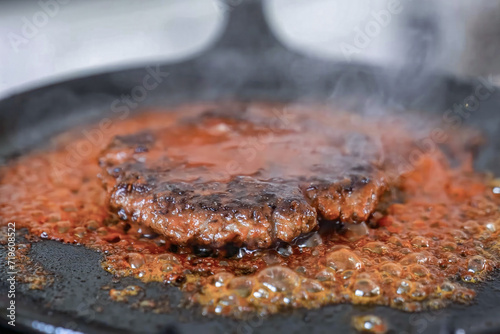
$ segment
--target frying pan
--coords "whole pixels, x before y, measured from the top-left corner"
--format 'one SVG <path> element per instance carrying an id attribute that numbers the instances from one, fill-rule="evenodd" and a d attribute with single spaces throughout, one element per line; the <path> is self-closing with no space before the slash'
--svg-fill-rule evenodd
<path id="1" fill-rule="evenodd" d="M 43 290 L 29 290 L 24 284 L 18 284 L 16 297 L 17 313 L 15 329 L 6 325 L 5 311 L 1 312 L 2 324 L 7 329 L 28 333 L 73 333 L 77 332 L 100 333 L 256 333 L 353 332 L 351 316 L 372 313 L 384 319 L 392 333 L 500 333 L 500 272 L 493 273 L 490 281 L 477 285 L 478 295 L 472 305 L 452 305 L 446 309 L 411 314 L 381 306 L 333 305 L 314 310 L 295 310 L 263 318 L 250 315 L 247 319 L 237 320 L 214 316 L 203 316 L 197 307 L 189 308 L 178 307 L 182 297 L 177 288 L 156 283 L 145 284 L 133 278 L 125 278 L 117 281 L 100 267 L 101 254 L 80 246 L 44 240 L 32 244 L 30 256 L 52 274 L 54 283 Z M 236 100 L 242 101 L 261 100 L 286 102 L 313 101 L 361 112 L 389 109 L 405 112 L 420 110 L 440 116 L 455 103 L 462 103 L 482 83 L 474 78 L 456 78 L 440 73 L 427 73 L 419 68 L 400 70 L 343 62 L 335 62 L 303 55 L 290 51 L 276 40 L 267 25 L 260 1 L 246 0 L 230 10 L 225 32 L 210 50 L 192 59 L 170 64 L 149 64 L 153 70 L 168 74 L 156 89 L 147 92 L 147 97 L 133 108 L 163 107 L 200 101 Z M 77 124 L 88 123 L 113 115 L 113 102 L 141 85 L 147 70 L 145 66 L 86 77 L 58 83 L 12 96 L 0 101 L 0 156 L 3 162 L 27 151 L 42 147 L 50 137 Z M 490 142 L 477 159 L 477 168 L 500 174 L 500 137 L 498 133 L 500 118 L 496 115 L 500 102 L 500 96 L 494 86 L 493 94 L 481 102 L 479 109 L 462 122 L 481 129 Z M 158 314 L 133 307 L 134 297 L 127 303 L 112 302 L 103 286 L 122 288 L 131 284 L 142 286 L 149 299 L 163 300 L 172 310 Z M 8 306 L 6 270 L 0 272 L 0 307 L 3 311 Z M 22 231 L 18 231 L 18 242 L 22 241 Z M 6 251 L 3 246 L 0 254 L 4 259 Z"/>

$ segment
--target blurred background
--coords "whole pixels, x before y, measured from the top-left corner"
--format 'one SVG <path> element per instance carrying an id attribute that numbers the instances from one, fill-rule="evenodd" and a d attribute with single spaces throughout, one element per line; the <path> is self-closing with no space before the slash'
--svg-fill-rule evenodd
<path id="1" fill-rule="evenodd" d="M 0 1 L 0 98 L 15 92 L 74 77 L 142 64 L 149 61 L 174 62 L 194 57 L 210 47 L 222 32 L 226 18 L 243 0 L 159 0 L 141 1 L 119 0 L 91 0 L 85 1 L 67 0 Z M 276 37 L 290 49 L 302 54 L 344 62 L 356 62 L 395 67 L 407 66 L 409 59 L 417 59 L 427 71 L 445 72 L 460 76 L 500 74 L 500 1 L 488 0 L 264 0 L 267 19 Z"/>

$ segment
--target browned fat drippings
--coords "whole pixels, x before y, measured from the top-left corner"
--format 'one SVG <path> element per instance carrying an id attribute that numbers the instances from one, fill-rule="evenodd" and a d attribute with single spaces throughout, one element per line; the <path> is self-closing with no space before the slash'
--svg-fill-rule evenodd
<path id="1" fill-rule="evenodd" d="M 339 232 L 322 234 L 314 233 L 299 240 L 293 245 L 282 245 L 277 249 L 256 251 L 231 258 L 195 256 L 186 248 L 175 248 L 164 238 L 139 225 L 122 221 L 109 213 L 104 190 L 97 176 L 100 171 L 97 161 L 100 152 L 114 136 L 163 127 L 176 121 L 179 114 L 146 114 L 124 121 L 116 121 L 104 131 L 97 126 L 82 132 L 77 130 L 59 138 L 52 149 L 25 155 L 1 169 L 0 194 L 0 222 L 4 225 L 14 220 L 17 227 L 27 227 L 31 234 L 45 238 L 80 244 L 104 252 L 103 268 L 117 276 L 134 276 L 146 282 L 156 281 L 179 286 L 193 302 L 201 304 L 206 312 L 238 316 L 246 312 L 274 313 L 286 307 L 319 307 L 326 304 L 344 302 L 386 305 L 408 311 L 442 307 L 451 301 L 468 302 L 475 293 L 467 283 L 481 281 L 499 264 L 500 246 L 499 235 L 500 231 L 499 196 L 492 191 L 493 181 L 466 168 L 451 169 L 438 154 L 422 156 L 413 170 L 401 178 L 402 203 L 389 203 L 364 224 L 347 226 Z M 198 106 L 183 111 L 196 114 Z M 121 292 L 113 291 L 111 297 L 122 296 Z"/>
<path id="2" fill-rule="evenodd" d="M 109 294 L 110 297 L 115 301 L 120 302 L 124 302 L 128 301 L 128 298 L 132 296 L 136 296 L 140 293 L 142 292 L 142 288 L 138 286 L 134 285 L 130 285 L 122 289 L 110 289 Z"/>
<path id="3" fill-rule="evenodd" d="M 41 264 L 35 261 L 28 255 L 32 245 L 28 243 L 15 243 L 13 254 L 9 254 L 10 250 L 7 253 L 7 257 L 10 261 L 4 261 L 5 271 L 9 273 L 14 273 L 16 278 L 16 282 L 27 284 L 30 289 L 38 290 L 42 290 L 47 286 L 53 284 L 54 278 L 51 273 L 46 270 Z M 0 226 L 0 244 L 8 246 L 11 231 L 5 226 Z"/>

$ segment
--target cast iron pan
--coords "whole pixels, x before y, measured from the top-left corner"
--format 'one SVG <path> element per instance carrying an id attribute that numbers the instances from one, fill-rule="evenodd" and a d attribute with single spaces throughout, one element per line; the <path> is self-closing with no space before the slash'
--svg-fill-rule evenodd
<path id="1" fill-rule="evenodd" d="M 53 275 L 54 283 L 43 290 L 29 290 L 24 284 L 17 284 L 17 314 L 15 330 L 28 333 L 72 333 L 77 332 L 102 333 L 285 333 L 353 332 L 351 316 L 362 314 L 375 314 L 385 319 L 392 333 L 464 333 L 500 333 L 500 273 L 493 274 L 491 280 L 478 285 L 478 295 L 471 306 L 453 305 L 442 310 L 411 314 L 384 307 L 366 307 L 342 304 L 329 306 L 316 310 L 297 310 L 264 318 L 253 316 L 238 321 L 214 316 L 202 316 L 199 309 L 177 307 L 182 296 L 176 288 L 154 283 L 146 284 L 129 277 L 117 282 L 99 266 L 102 255 L 80 246 L 40 240 L 32 245 L 30 256 Z M 158 70 L 169 73 L 157 88 L 150 92 L 133 110 L 155 106 L 163 107 L 199 101 L 233 100 L 248 101 L 266 100 L 287 102 L 304 101 L 317 101 L 363 112 L 387 108 L 403 112 L 418 110 L 434 113 L 439 117 L 454 104 L 461 104 L 481 83 L 476 79 L 461 80 L 440 74 L 429 74 L 419 68 L 425 53 L 412 52 L 414 66 L 403 71 L 342 62 L 333 62 L 305 56 L 289 51 L 276 40 L 268 29 L 259 1 L 246 0 L 237 6 L 229 8 L 229 18 L 225 33 L 211 50 L 193 59 L 173 64 L 162 64 Z M 112 103 L 123 94 L 128 95 L 135 86 L 140 86 L 146 73 L 146 67 L 101 74 L 59 83 L 9 97 L 0 102 L 0 157 L 3 161 L 41 146 L 52 136 L 74 125 L 98 120 L 110 115 Z M 490 143 L 477 160 L 477 168 L 500 174 L 500 137 L 497 133 L 500 126 L 500 117 L 495 114 L 500 105 L 500 94 L 492 87 L 493 94 L 481 103 L 478 110 L 462 122 L 467 125 L 480 127 Z M 142 286 L 148 299 L 167 299 L 172 308 L 170 312 L 158 314 L 134 308 L 127 304 L 109 301 L 108 292 L 99 288 L 105 285 L 121 288 L 131 284 Z M 7 292 L 6 269 L 0 273 L 0 291 L 1 325 L 12 330 L 6 323 Z M 22 231 L 18 231 L 18 242 L 22 239 Z M 426 50 L 425 41 L 418 50 Z M 3 247 L 0 256 L 6 258 Z"/>

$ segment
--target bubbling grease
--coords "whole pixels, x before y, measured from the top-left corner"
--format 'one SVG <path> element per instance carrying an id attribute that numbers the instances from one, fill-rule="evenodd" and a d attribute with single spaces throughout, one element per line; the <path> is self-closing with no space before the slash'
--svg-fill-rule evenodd
<path id="1" fill-rule="evenodd" d="M 497 182 L 490 177 L 473 172 L 467 165 L 452 169 L 439 153 L 421 156 L 413 170 L 401 177 L 397 201 L 390 196 L 366 223 L 358 225 L 339 225 L 333 229 L 321 230 L 299 238 L 292 244 L 279 244 L 276 248 L 249 252 L 239 249 L 213 256 L 212 250 L 180 247 L 170 244 L 165 238 L 140 225 L 127 223 L 108 211 L 105 192 L 97 176 L 100 172 L 97 162 L 98 154 L 114 135 L 163 126 L 176 120 L 176 114 L 144 114 L 128 120 L 116 121 L 104 132 L 96 126 L 85 131 L 93 135 L 93 142 L 81 131 L 75 130 L 56 139 L 52 148 L 23 156 L 0 169 L 0 224 L 16 221 L 16 226 L 27 228 L 32 236 L 85 246 L 104 253 L 103 269 L 118 277 L 133 276 L 145 282 L 160 282 L 178 286 L 190 301 L 201 305 L 206 313 L 239 316 L 247 312 L 274 313 L 287 308 L 314 308 L 333 303 L 344 303 L 385 305 L 407 311 L 416 311 L 442 307 L 451 302 L 467 303 L 476 295 L 470 283 L 483 281 L 500 263 L 500 195 L 493 190 Z M 109 291 L 112 299 L 124 301 L 127 296 L 138 293 L 134 287 L 126 291 Z M 200 107 L 195 106 L 184 110 L 184 114 L 194 112 Z M 374 319 L 361 319 L 362 326 Z M 335 223 L 323 221 L 324 227 Z"/>

